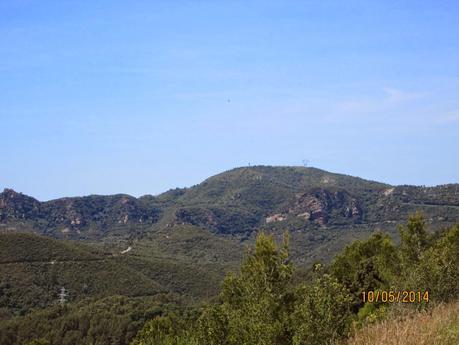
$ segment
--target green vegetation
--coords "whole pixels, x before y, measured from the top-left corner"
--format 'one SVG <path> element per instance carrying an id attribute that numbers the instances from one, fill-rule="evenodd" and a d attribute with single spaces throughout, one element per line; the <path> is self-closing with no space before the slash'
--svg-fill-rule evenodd
<path id="1" fill-rule="evenodd" d="M 362 292 L 381 289 L 389 290 L 391 282 L 396 281 L 400 270 L 399 260 L 396 247 L 393 243 L 389 235 L 379 232 L 371 236 L 368 240 L 360 241 L 356 241 L 350 245 L 340 254 L 336 256 L 331 265 L 330 270 L 333 275 L 348 288 L 351 293 L 353 300 L 353 309 L 356 313 L 363 305 L 362 298 Z"/>
<path id="2" fill-rule="evenodd" d="M 352 334 L 352 329 L 386 320 L 394 306 L 381 303 L 363 303 L 362 292 L 407 289 L 429 291 L 431 303 L 447 302 L 459 299 L 459 225 L 434 233 L 427 232 L 425 219 L 420 214 L 410 217 L 406 225 L 399 228 L 401 243 L 395 243 L 387 233 L 377 232 L 367 239 L 353 242 L 328 265 L 317 264 L 308 272 L 291 260 L 287 231 L 281 246 L 277 246 L 273 235 L 259 234 L 252 249 L 248 248 L 238 273 L 224 262 L 236 262 L 238 257 L 226 253 L 223 259 L 198 253 L 207 249 L 225 252 L 220 243 L 209 241 L 210 234 L 191 226 L 185 227 L 158 247 L 151 247 L 148 241 L 136 243 L 136 249 L 125 254 L 114 254 L 92 246 L 21 233 L 1 233 L 0 330 L 0 344 L 125 344 L 147 345 L 152 344 L 264 344 L 268 345 L 333 344 Z M 60 287 L 65 287 L 69 293 L 64 304 L 58 305 Z M 228 272 L 216 299 L 217 284 L 224 271 Z M 176 261 L 163 255 L 175 251 Z M 429 305 L 422 303 L 415 305 L 425 310 Z"/>
<path id="3" fill-rule="evenodd" d="M 0 234 L 0 250 L 1 254 L 0 269 L 0 306 L 6 315 L 23 315 L 35 308 L 44 308 L 57 303 L 59 291 L 63 286 L 68 292 L 68 301 L 75 301 L 85 298 L 95 296 L 99 297 L 115 295 L 136 296 L 147 296 L 166 291 L 160 284 L 137 272 L 121 262 L 120 258 L 92 253 L 80 246 L 30 234 Z"/>
<path id="4" fill-rule="evenodd" d="M 458 283 L 459 259 L 459 224 L 439 234 L 430 235 L 426 232 L 424 220 L 420 214 L 410 217 L 406 227 L 400 227 L 401 244 L 395 245 L 387 234 L 378 233 L 367 240 L 354 242 L 325 269 L 319 264 L 315 265 L 311 280 L 295 286 L 292 279 L 293 265 L 288 259 L 288 246 L 286 240 L 281 247 L 276 246 L 273 237 L 259 234 L 253 250 L 248 252 L 237 275 L 230 273 L 225 279 L 217 302 L 203 307 L 199 314 L 180 318 L 175 315 L 160 316 L 148 322 L 133 341 L 133 345 L 165 344 L 207 344 L 211 345 L 254 344 L 270 345 L 335 344 L 349 336 L 352 324 L 361 326 L 390 316 L 390 308 L 400 308 L 379 303 L 372 304 L 360 302 L 358 295 L 363 291 L 389 289 L 404 289 L 429 290 L 432 303 L 459 299 Z M 425 270 L 424 275 L 417 276 L 416 287 L 412 286 L 412 271 Z M 427 303 L 423 302 L 418 305 L 427 309 Z"/>
<path id="5" fill-rule="evenodd" d="M 417 287 L 430 291 L 433 298 L 442 301 L 451 301 L 457 299 L 459 295 L 459 224 L 450 229 L 442 236 L 437 239 L 434 237 L 427 240 L 427 244 L 421 240 L 413 245 L 417 257 L 415 256 L 416 263 L 412 266 L 412 270 L 406 270 L 406 279 L 405 285 L 410 288 Z"/>
<path id="6" fill-rule="evenodd" d="M 15 232 L 0 234 L 1 238 L 0 247 L 1 245 L 0 258 L 0 263 L 3 264 L 23 262 L 46 262 L 57 261 L 61 262 L 80 261 L 90 261 L 100 259 L 103 253 L 95 251 L 94 248 L 80 245 L 76 243 L 65 242 L 41 236 L 25 233 L 16 233 Z"/>
<path id="7" fill-rule="evenodd" d="M 58 304 L 59 292 L 63 286 L 68 293 L 67 302 L 74 302 L 92 297 L 103 297 L 117 295 L 132 297 L 152 296 L 162 293 L 175 293 L 191 300 L 205 298 L 216 294 L 218 283 L 221 279 L 221 275 L 189 262 L 158 257 L 114 254 L 108 253 L 83 244 L 58 240 L 32 234 L 18 233 L 0 234 L 0 319 L 7 319 L 17 315 L 24 315 L 38 308 L 45 308 Z M 218 270 L 219 266 L 212 268 Z"/>
<path id="8" fill-rule="evenodd" d="M 78 198 L 66 198 L 42 202 L 11 190 L 0 193 L 0 231 L 27 231 L 62 239 L 81 240 L 114 255 L 132 246 L 129 256 L 142 259 L 134 265 L 141 268 L 144 262 L 164 263 L 163 268 L 169 265 L 197 267 L 199 276 L 210 274 L 207 278 L 213 288 L 204 290 L 203 295 L 214 295 L 219 282 L 227 272 L 237 268 L 242 256 L 244 246 L 253 244 L 258 231 L 275 234 L 279 239 L 285 230 L 291 233 L 291 260 L 304 269 L 317 261 L 329 261 L 348 244 L 357 239 L 366 239 L 376 229 L 389 232 L 392 237 L 397 237 L 396 226 L 404 222 L 409 214 L 422 210 L 430 229 L 435 230 L 450 226 L 459 220 L 459 185 L 454 184 L 435 187 L 393 186 L 344 175 L 331 173 L 314 168 L 255 166 L 234 169 L 214 176 L 191 188 L 175 189 L 157 196 L 144 196 L 137 199 L 126 195 L 99 196 L 95 195 Z M 167 286 L 181 285 L 162 275 L 160 279 L 169 280 Z M 151 278 L 163 285 L 154 274 Z"/>
<path id="9" fill-rule="evenodd" d="M 352 329 L 383 320 L 391 314 L 391 306 L 380 303 L 369 304 L 362 301 L 362 292 L 407 289 L 429 291 L 433 302 L 456 301 L 459 293 L 459 226 L 452 226 L 459 221 L 459 184 L 434 187 L 393 186 L 312 168 L 256 166 L 234 169 L 212 177 L 193 187 L 171 190 L 161 195 L 136 198 L 124 195 L 66 198 L 42 202 L 8 189 L 0 194 L 0 332 L 6 344 L 70 344 L 78 337 L 86 344 L 127 344 L 135 338 L 135 344 L 315 344 L 332 343 L 346 337 Z M 99 311 L 104 315 L 100 332 L 89 332 L 82 319 L 99 320 Z M 68 294 L 64 307 L 58 306 L 59 294 L 63 286 Z M 129 307 L 119 313 L 121 319 L 109 315 L 121 303 Z M 274 245 L 286 232 L 291 244 Z M 420 211 L 425 217 L 414 216 L 404 225 L 408 215 Z"/>
<path id="10" fill-rule="evenodd" d="M 62 307 L 56 306 L 43 310 L 39 310 L 22 317 L 13 318 L 0 324 L 0 344 L 5 345 L 13 344 L 48 345 L 76 345 L 99 344 L 121 345 L 128 344 L 142 326 L 148 319 L 166 312 L 171 313 L 176 309 L 177 302 L 164 295 L 159 295 L 155 297 L 143 298 L 131 298 L 116 296 L 99 299 L 83 300 L 77 303 L 70 303 Z"/>
<path id="11" fill-rule="evenodd" d="M 347 290 L 331 275 L 316 271 L 316 277 L 311 283 L 294 286 L 292 282 L 293 265 L 288 260 L 288 247 L 286 239 L 280 249 L 275 245 L 273 237 L 262 234 L 257 239 L 254 250 L 248 252 L 238 275 L 229 274 L 223 283 L 218 303 L 206 306 L 197 318 L 178 319 L 169 316 L 156 318 L 146 324 L 133 343 L 138 345 L 161 344 L 207 344 L 211 345 L 230 344 L 322 344 L 322 339 L 337 340 L 346 335 L 351 323 L 351 299 Z"/>
<path id="12" fill-rule="evenodd" d="M 437 226 L 451 225 L 459 219 L 459 185 L 455 184 L 434 187 L 392 186 L 345 175 L 331 173 L 314 168 L 255 166 L 234 169 L 209 178 L 200 184 L 189 188 L 172 190 L 155 197 L 146 195 L 140 198 L 123 195 L 102 196 L 94 195 L 78 198 L 65 198 L 42 202 L 8 189 L 0 194 L 0 230 L 5 229 L 32 231 L 60 238 L 67 238 L 84 240 L 107 239 L 114 241 L 121 239 L 137 239 L 149 234 L 167 230 L 170 226 L 187 224 L 203 228 L 219 235 L 230 235 L 246 239 L 263 227 L 274 225 L 266 223 L 266 218 L 276 214 L 281 215 L 283 227 L 302 231 L 330 227 L 343 229 L 358 225 L 368 231 L 385 222 L 403 222 L 411 212 L 422 211 L 429 222 Z"/>

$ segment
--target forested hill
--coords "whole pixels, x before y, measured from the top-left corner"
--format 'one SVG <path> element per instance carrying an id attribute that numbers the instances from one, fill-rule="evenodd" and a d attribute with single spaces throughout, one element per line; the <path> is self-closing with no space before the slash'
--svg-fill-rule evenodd
<path id="1" fill-rule="evenodd" d="M 138 198 L 123 194 L 107 196 L 94 195 L 82 197 L 64 198 L 43 202 L 7 188 L 0 195 L 0 231 L 27 230 L 59 238 L 82 239 L 94 239 L 115 236 L 135 238 L 146 233 L 188 224 L 218 234 L 249 236 L 255 231 L 262 228 L 282 227 L 305 232 L 311 229 L 336 228 L 354 226 L 374 228 L 375 224 L 396 223 L 406 219 L 408 214 L 418 211 L 423 212 L 432 225 L 444 227 L 459 220 L 459 184 L 453 184 L 434 187 L 394 186 L 345 175 L 332 173 L 315 168 L 255 166 L 238 168 L 214 176 L 193 187 L 171 190 L 158 196 L 148 195 Z"/>
<path id="2" fill-rule="evenodd" d="M 58 304 L 59 292 L 63 286 L 68 293 L 66 300 L 71 303 L 90 298 L 100 298 L 118 295 L 135 298 L 144 298 L 158 296 L 162 294 L 192 299 L 199 299 L 215 293 L 225 271 L 217 264 L 214 270 L 196 266 L 179 259 L 170 259 L 153 256 L 141 257 L 123 252 L 108 252 L 97 246 L 90 246 L 84 243 L 54 239 L 33 234 L 12 232 L 10 233 L 0 233 L 0 321 L 13 315 L 23 315 L 36 308 L 44 308 Z"/>

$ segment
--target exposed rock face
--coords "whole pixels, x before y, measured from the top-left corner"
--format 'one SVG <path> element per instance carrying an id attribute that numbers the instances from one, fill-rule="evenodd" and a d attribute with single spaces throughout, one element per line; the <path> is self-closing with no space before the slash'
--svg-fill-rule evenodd
<path id="1" fill-rule="evenodd" d="M 334 191 L 334 192 L 324 189 L 317 189 L 317 190 L 300 195 L 298 197 L 294 205 L 287 212 L 301 218 L 323 225 L 327 224 L 332 217 L 351 218 L 354 220 L 358 220 L 361 215 L 361 210 L 356 199 L 351 196 L 347 191 Z"/>
<path id="2" fill-rule="evenodd" d="M 393 195 L 393 193 L 395 189 L 394 187 L 390 188 L 389 188 L 383 191 L 384 196 L 390 196 L 392 193 Z"/>
<path id="3" fill-rule="evenodd" d="M 285 220 L 286 218 L 286 216 L 282 214 L 278 213 L 280 214 L 275 214 L 271 216 L 269 216 L 265 219 L 266 223 L 276 222 Z"/>

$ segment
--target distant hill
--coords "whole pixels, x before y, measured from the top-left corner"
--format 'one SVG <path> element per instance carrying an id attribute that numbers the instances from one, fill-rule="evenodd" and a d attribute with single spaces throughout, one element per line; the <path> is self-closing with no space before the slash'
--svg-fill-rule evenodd
<path id="1" fill-rule="evenodd" d="M 179 294 L 186 298 L 204 298 L 208 295 L 212 295 L 218 287 L 219 279 L 215 274 L 178 260 L 155 257 L 142 258 L 119 253 L 115 254 L 106 252 L 99 249 L 78 243 L 60 240 L 24 233 L 0 233 L 0 317 L 26 313 L 34 308 L 42 308 L 58 304 L 59 294 L 63 287 L 68 294 L 67 302 L 75 302 L 86 298 L 119 295 L 131 297 L 147 297 L 162 294 Z"/>
<path id="2" fill-rule="evenodd" d="M 160 209 L 150 202 L 152 198 L 147 197 L 138 199 L 127 195 L 99 196 L 95 195 L 83 197 L 64 198 L 45 202 L 40 202 L 33 198 L 6 188 L 0 195 L 0 222 L 5 230 L 30 230 L 55 237 L 74 238 L 82 239 L 103 237 L 109 234 L 116 235 L 119 231 L 124 235 L 134 231 L 131 226 L 141 227 L 147 224 L 155 223 L 159 219 Z"/>
<path id="3" fill-rule="evenodd" d="M 32 231 L 58 238 L 83 239 L 98 239 L 110 237 L 136 238 L 162 230 L 187 224 L 207 230 L 218 235 L 227 235 L 247 237 L 259 229 L 280 226 L 294 230 L 305 232 L 315 229 L 335 228 L 352 226 L 372 227 L 389 222 L 396 223 L 405 219 L 410 212 L 422 211 L 435 227 L 446 226 L 459 220 L 459 183 L 434 187 L 392 186 L 355 177 L 327 172 L 316 168 L 255 166 L 234 169 L 209 178 L 198 185 L 188 188 L 171 190 L 158 196 L 147 196 L 136 198 L 126 195 L 100 196 L 95 195 L 83 197 L 65 198 L 43 202 L 6 188 L 0 195 L 0 230 Z"/>

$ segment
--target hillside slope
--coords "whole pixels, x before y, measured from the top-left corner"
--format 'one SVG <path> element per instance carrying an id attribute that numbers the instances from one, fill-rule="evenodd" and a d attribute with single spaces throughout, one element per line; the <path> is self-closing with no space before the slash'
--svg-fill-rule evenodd
<path id="1" fill-rule="evenodd" d="M 9 189 L 0 194 L 0 230 L 26 230 L 61 238 L 83 239 L 120 238 L 139 238 L 149 233 L 186 224 L 205 229 L 215 234 L 247 237 L 261 228 L 269 228 L 278 224 L 285 228 L 305 232 L 316 229 L 356 226 L 368 228 L 389 222 L 401 222 L 410 213 L 422 211 L 434 227 L 448 226 L 459 219 L 459 184 L 454 184 L 435 187 L 393 186 L 345 175 L 330 173 L 316 168 L 255 166 L 234 169 L 214 176 L 191 188 L 171 190 L 156 197 L 148 196 L 137 198 L 126 195 L 76 197 L 41 202 Z"/>
<path id="2" fill-rule="evenodd" d="M 0 309 L 5 317 L 26 313 L 35 308 L 42 308 L 58 304 L 60 290 L 64 287 L 68 294 L 66 301 L 73 302 L 86 298 L 119 295 L 134 297 L 154 296 L 163 293 L 172 293 L 181 294 L 185 298 L 202 298 L 215 292 L 220 279 L 203 268 L 178 260 L 155 257 L 141 258 L 134 255 L 104 252 L 89 246 L 25 233 L 0 233 Z"/>

